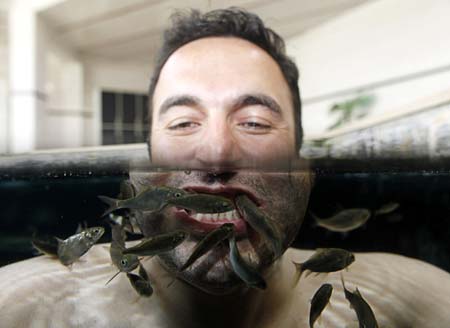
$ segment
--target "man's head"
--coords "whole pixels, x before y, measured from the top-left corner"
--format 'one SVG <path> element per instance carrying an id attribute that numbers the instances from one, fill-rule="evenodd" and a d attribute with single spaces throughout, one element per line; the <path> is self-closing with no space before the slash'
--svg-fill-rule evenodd
<path id="1" fill-rule="evenodd" d="M 284 42 L 273 32 L 265 28 L 260 19 L 254 15 L 235 10 L 209 12 L 204 15 L 194 12 L 187 16 L 179 17 L 166 35 L 166 42 L 150 90 L 151 132 L 150 141 L 152 162 L 159 164 L 201 169 L 193 171 L 144 174 L 131 174 L 131 178 L 138 191 L 150 184 L 174 186 L 188 191 L 222 195 L 233 200 L 238 195 L 245 193 L 270 220 L 284 251 L 294 239 L 302 222 L 310 192 L 311 180 L 308 172 L 285 173 L 250 172 L 238 170 L 250 162 L 261 166 L 272 161 L 288 161 L 298 156 L 298 146 L 301 142 L 300 105 L 297 83 L 298 73 L 296 67 L 284 54 Z M 244 259 L 261 272 L 267 272 L 274 260 L 270 241 L 252 228 L 238 211 L 222 214 L 191 213 L 175 207 L 171 207 L 163 212 L 146 215 L 141 218 L 141 228 L 146 236 L 179 228 L 190 231 L 190 238 L 173 251 L 160 256 L 163 264 L 170 271 L 174 271 L 185 263 L 198 241 L 210 231 L 225 223 L 235 224 L 238 247 Z M 228 293 L 243 285 L 230 266 L 227 246 L 218 246 L 179 275 L 184 281 L 209 293 Z"/>
<path id="2" fill-rule="evenodd" d="M 161 71 L 172 54 L 184 45 L 194 41 L 210 37 L 235 38 L 248 41 L 260 48 L 274 60 L 287 84 L 290 92 L 290 99 L 293 110 L 295 129 L 295 145 L 298 152 L 302 143 L 303 133 L 301 121 L 301 104 L 298 83 L 299 73 L 296 65 L 285 53 L 285 44 L 282 38 L 272 30 L 266 27 L 262 21 L 257 15 L 234 8 L 229 9 L 212 11 L 202 15 L 199 11 L 193 10 L 187 14 L 178 13 L 172 16 L 172 26 L 165 31 L 163 45 L 158 55 L 149 88 L 149 101 L 148 116 L 150 127 L 150 137 L 153 128 L 154 112 L 155 105 L 154 100 L 155 90 L 160 77 Z"/>

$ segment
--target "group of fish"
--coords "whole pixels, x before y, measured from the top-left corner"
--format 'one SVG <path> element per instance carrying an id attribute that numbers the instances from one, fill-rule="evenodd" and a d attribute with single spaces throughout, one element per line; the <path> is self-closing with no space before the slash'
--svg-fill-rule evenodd
<path id="1" fill-rule="evenodd" d="M 251 226 L 269 240 L 274 254 L 279 257 L 282 251 L 280 241 L 270 220 L 245 194 L 237 195 L 234 201 L 219 195 L 196 193 L 191 193 L 181 189 L 164 186 L 150 186 L 136 194 L 131 184 L 124 182 L 121 186 L 120 199 L 115 199 L 104 196 L 98 197 L 110 206 L 102 216 L 108 216 L 108 222 L 111 227 L 111 237 L 110 254 L 112 262 L 117 268 L 118 272 L 107 283 L 113 279 L 116 275 L 122 272 L 126 273 L 132 285 L 141 296 L 150 296 L 153 290 L 145 270 L 140 263 L 140 257 L 157 255 L 172 250 L 182 243 L 189 234 L 181 229 L 143 239 L 140 243 L 132 247 L 126 248 L 125 244 L 127 233 L 139 233 L 136 217 L 136 213 L 149 212 L 158 212 L 169 206 L 174 206 L 190 211 L 202 213 L 221 213 L 230 211 L 236 208 Z M 265 289 L 266 282 L 252 265 L 244 260 L 240 254 L 234 234 L 234 224 L 226 223 L 204 236 L 198 243 L 187 260 L 179 269 L 177 273 L 184 271 L 194 263 L 200 257 L 228 239 L 230 260 L 233 270 L 248 286 Z M 42 253 L 56 257 L 66 266 L 71 265 L 87 252 L 101 238 L 105 231 L 104 227 L 93 227 L 84 229 L 79 228 L 77 233 L 64 240 L 54 237 L 33 237 L 32 243 L 35 248 Z M 125 211 L 125 215 L 113 215 L 119 211 Z M 131 273 L 139 267 L 139 275 Z"/>
<path id="2" fill-rule="evenodd" d="M 293 262 L 296 268 L 296 274 L 293 285 L 297 285 L 303 272 L 308 270 L 307 275 L 313 272 L 318 274 L 323 273 L 336 272 L 345 269 L 355 261 L 355 255 L 346 250 L 337 248 L 318 248 L 312 256 L 304 262 L 301 263 Z M 378 324 L 374 314 L 370 306 L 365 300 L 357 288 L 354 292 L 349 291 L 345 286 L 343 277 L 341 272 L 341 279 L 346 299 L 349 301 L 351 308 L 355 311 L 359 324 L 359 328 L 378 328 Z M 325 283 L 317 290 L 311 300 L 309 322 L 310 328 L 313 328 L 316 321 L 329 303 L 333 289 L 331 284 Z"/>
<path id="3" fill-rule="evenodd" d="M 174 249 L 188 237 L 188 233 L 182 230 L 178 230 L 142 239 L 137 245 L 127 248 L 125 243 L 127 232 L 136 233 L 138 227 L 134 213 L 151 212 L 158 212 L 169 206 L 173 206 L 201 213 L 221 213 L 230 211 L 236 208 L 250 226 L 269 242 L 273 255 L 278 258 L 282 252 L 281 239 L 270 218 L 251 200 L 245 194 L 237 195 L 233 201 L 219 195 L 192 193 L 181 189 L 164 186 L 149 186 L 137 194 L 129 183 L 124 182 L 121 186 L 120 200 L 102 196 L 98 197 L 110 206 L 103 215 L 108 215 L 111 228 L 110 256 L 113 264 L 117 267 L 118 271 L 106 284 L 110 282 L 118 273 L 125 273 L 133 287 L 140 296 L 149 297 L 154 292 L 148 275 L 140 261 L 144 257 L 151 257 Z M 240 255 L 234 234 L 234 224 L 225 223 L 202 238 L 193 249 L 187 260 L 178 270 L 177 275 L 195 263 L 200 257 L 220 244 L 228 240 L 230 261 L 233 271 L 247 286 L 264 290 L 268 286 L 259 272 Z M 87 252 L 101 237 L 106 230 L 102 227 L 83 228 L 64 240 L 54 237 L 41 238 L 33 237 L 32 245 L 41 252 L 49 255 L 58 257 L 63 265 L 71 265 Z M 318 249 L 313 256 L 303 263 L 294 263 L 297 273 L 294 279 L 297 284 L 303 272 L 336 272 L 349 266 L 355 259 L 353 254 L 343 249 L 331 248 Z M 361 327 L 377 327 L 376 320 L 370 307 L 358 291 L 350 292 L 344 288 L 345 295 L 356 312 Z M 311 301 L 310 322 L 311 327 L 329 302 L 331 296 L 332 286 L 326 283 L 316 293 Z M 128 212 L 121 216 L 109 215 L 114 212 L 123 209 Z M 132 273 L 138 268 L 138 274 Z"/>
<path id="4" fill-rule="evenodd" d="M 400 206 L 399 203 L 394 202 L 390 202 L 383 205 L 379 208 L 373 211 L 365 208 L 353 208 L 341 209 L 335 214 L 328 218 L 320 218 L 311 211 L 309 213 L 315 221 L 315 225 L 320 226 L 328 230 L 336 232 L 346 233 L 353 230 L 358 228 L 365 224 L 369 219 L 372 215 L 374 217 L 384 215 L 394 212 Z"/>

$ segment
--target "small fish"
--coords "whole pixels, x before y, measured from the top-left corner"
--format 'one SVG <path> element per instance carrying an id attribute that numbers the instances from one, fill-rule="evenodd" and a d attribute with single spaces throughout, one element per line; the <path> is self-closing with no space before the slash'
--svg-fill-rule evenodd
<path id="1" fill-rule="evenodd" d="M 135 214 L 139 211 L 133 211 L 127 208 L 123 208 L 118 210 L 113 213 L 109 213 L 108 217 L 108 221 L 121 225 L 124 230 L 129 233 L 136 234 L 141 234 L 140 229 L 136 223 Z M 120 183 L 120 192 L 117 198 L 121 200 L 129 199 L 135 197 L 136 191 L 134 187 L 129 180 L 125 180 Z"/>
<path id="2" fill-rule="evenodd" d="M 89 250 L 101 237 L 105 231 L 103 227 L 91 227 L 77 234 L 73 235 L 68 238 L 64 240 L 57 238 L 58 244 L 57 255 L 62 264 L 66 265 L 66 266 L 71 264 L 77 260 Z"/>
<path id="3" fill-rule="evenodd" d="M 258 288 L 263 290 L 266 289 L 267 285 L 265 281 L 259 273 L 253 268 L 248 265 L 242 258 L 237 247 L 234 235 L 229 239 L 230 255 L 230 260 L 232 268 L 239 278 L 241 278 L 248 286 Z"/>
<path id="4" fill-rule="evenodd" d="M 36 237 L 38 236 L 33 235 L 31 242 L 34 248 L 38 250 L 40 253 L 52 256 L 57 256 L 58 252 L 58 242 L 56 238 L 52 236 L 42 236 Z"/>
<path id="5" fill-rule="evenodd" d="M 181 197 L 188 193 L 181 189 L 171 187 L 161 186 L 156 187 L 154 186 L 150 186 L 138 194 L 134 197 L 122 200 L 118 199 L 114 199 L 106 196 L 98 196 L 101 200 L 110 206 L 102 216 L 104 216 L 116 210 L 125 208 L 144 211 L 160 211 L 167 205 L 167 201 Z"/>
<path id="6" fill-rule="evenodd" d="M 362 208 L 351 208 L 349 209 L 345 209 L 341 211 L 329 218 L 325 219 L 321 219 L 316 216 L 310 211 L 310 215 L 314 218 L 317 225 L 325 228 L 331 231 L 340 232 L 348 232 L 357 228 L 363 225 L 370 217 L 370 211 L 366 209 Z"/>
<path id="7" fill-rule="evenodd" d="M 250 225 L 253 228 L 270 242 L 272 246 L 272 250 L 277 258 L 280 256 L 282 251 L 282 247 L 281 238 L 277 235 L 276 230 L 272 223 L 272 220 L 263 212 L 258 208 L 254 202 L 249 199 L 246 195 L 240 195 L 235 198 L 236 207 L 237 206 L 243 217 Z"/>
<path id="8" fill-rule="evenodd" d="M 317 319 L 321 314 L 326 306 L 328 305 L 333 289 L 331 284 L 326 283 L 321 286 L 316 292 L 313 297 L 311 301 L 310 313 L 309 322 L 310 328 L 313 328 L 314 324 Z"/>
<path id="9" fill-rule="evenodd" d="M 359 327 L 366 328 L 379 328 L 378 324 L 374 314 L 370 306 L 363 298 L 357 287 L 353 293 L 346 289 L 344 282 L 343 276 L 341 274 L 341 279 L 345 294 L 346 299 L 350 302 L 350 307 L 353 308 L 356 313 L 359 323 Z"/>
<path id="10" fill-rule="evenodd" d="M 308 270 L 312 272 L 323 273 L 333 272 L 341 270 L 349 266 L 355 259 L 354 254 L 350 252 L 343 249 L 335 248 L 318 248 L 316 251 L 309 259 L 302 263 L 297 263 L 292 261 L 296 268 L 296 275 L 294 279 L 294 286 L 296 286 L 304 270 Z"/>
<path id="11" fill-rule="evenodd" d="M 190 210 L 200 213 L 218 213 L 227 212 L 233 210 L 234 206 L 231 200 L 222 196 L 215 195 L 209 194 L 199 194 L 186 194 L 181 197 L 177 198 L 173 198 L 167 201 L 167 205 L 168 204 Z"/>
<path id="12" fill-rule="evenodd" d="M 177 230 L 172 232 L 151 237 L 143 239 L 143 241 L 137 245 L 126 249 L 123 252 L 123 254 L 134 254 L 140 256 L 151 256 L 159 254 L 168 251 L 172 250 L 184 241 L 188 235 L 188 233 L 181 230 Z"/>
<path id="13" fill-rule="evenodd" d="M 146 280 L 146 281 L 150 281 L 149 278 L 149 277 L 146 270 L 145 269 L 141 263 L 139 266 L 139 276 Z"/>
<path id="14" fill-rule="evenodd" d="M 128 254 L 124 255 L 123 251 L 125 248 L 125 239 L 126 235 L 123 229 L 119 225 L 115 225 L 111 227 L 112 231 L 112 240 L 110 246 L 110 256 L 113 264 L 117 267 L 119 271 L 110 279 L 105 283 L 107 284 L 116 277 L 119 273 L 124 272 L 130 272 L 137 268 L 140 262 L 137 256 L 132 254 Z"/>
<path id="15" fill-rule="evenodd" d="M 226 239 L 231 237 L 234 231 L 234 225 L 231 223 L 225 223 L 218 228 L 212 231 L 205 236 L 195 247 L 192 252 L 190 256 L 184 264 L 179 270 L 179 272 L 183 271 L 195 262 L 199 258 L 210 250 L 217 246 L 220 243 Z"/>
<path id="16" fill-rule="evenodd" d="M 131 284 L 136 291 L 140 296 L 149 297 L 153 294 L 153 289 L 149 281 L 142 277 L 138 275 L 131 273 L 127 273 L 127 276 Z"/>
<path id="17" fill-rule="evenodd" d="M 375 216 L 387 214 L 392 212 L 396 210 L 400 205 L 399 203 L 394 202 L 390 202 L 388 203 L 383 205 L 377 210 L 374 213 Z"/>

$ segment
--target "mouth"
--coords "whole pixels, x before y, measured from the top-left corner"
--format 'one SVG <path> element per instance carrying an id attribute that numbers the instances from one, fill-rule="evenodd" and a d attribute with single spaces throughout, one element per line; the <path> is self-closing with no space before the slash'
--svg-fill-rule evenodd
<path id="1" fill-rule="evenodd" d="M 239 238 L 248 234 L 248 230 L 251 228 L 243 218 L 240 212 L 236 209 L 227 212 L 219 213 L 199 213 L 191 210 L 175 207 L 173 209 L 175 216 L 184 227 L 188 229 L 191 233 L 203 235 L 217 228 L 226 223 L 230 223 L 234 225 L 235 236 Z M 211 188 L 200 186 L 191 186 L 183 188 L 183 189 L 189 192 L 211 194 L 221 196 L 230 199 L 234 204 L 234 200 L 237 195 L 244 194 L 248 196 L 257 206 L 261 206 L 261 202 L 254 194 L 247 190 L 239 188 L 224 187 L 218 188 Z"/>

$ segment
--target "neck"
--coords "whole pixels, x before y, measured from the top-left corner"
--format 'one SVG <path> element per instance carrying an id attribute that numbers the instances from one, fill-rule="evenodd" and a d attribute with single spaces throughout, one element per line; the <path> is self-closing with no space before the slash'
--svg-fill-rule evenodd
<path id="1" fill-rule="evenodd" d="M 264 321 L 279 315 L 282 310 L 288 308 L 291 292 L 287 281 L 291 281 L 283 268 L 283 259 L 277 260 L 266 279 L 268 287 L 263 291 L 247 287 L 243 287 L 230 294 L 218 296 L 206 293 L 178 279 L 172 286 L 166 287 L 173 277 L 159 263 L 158 259 L 154 258 L 146 266 L 151 275 L 155 290 L 155 296 L 157 296 L 162 310 L 174 327 L 207 327 L 211 326 L 218 327 L 235 327 L 262 326 Z"/>

